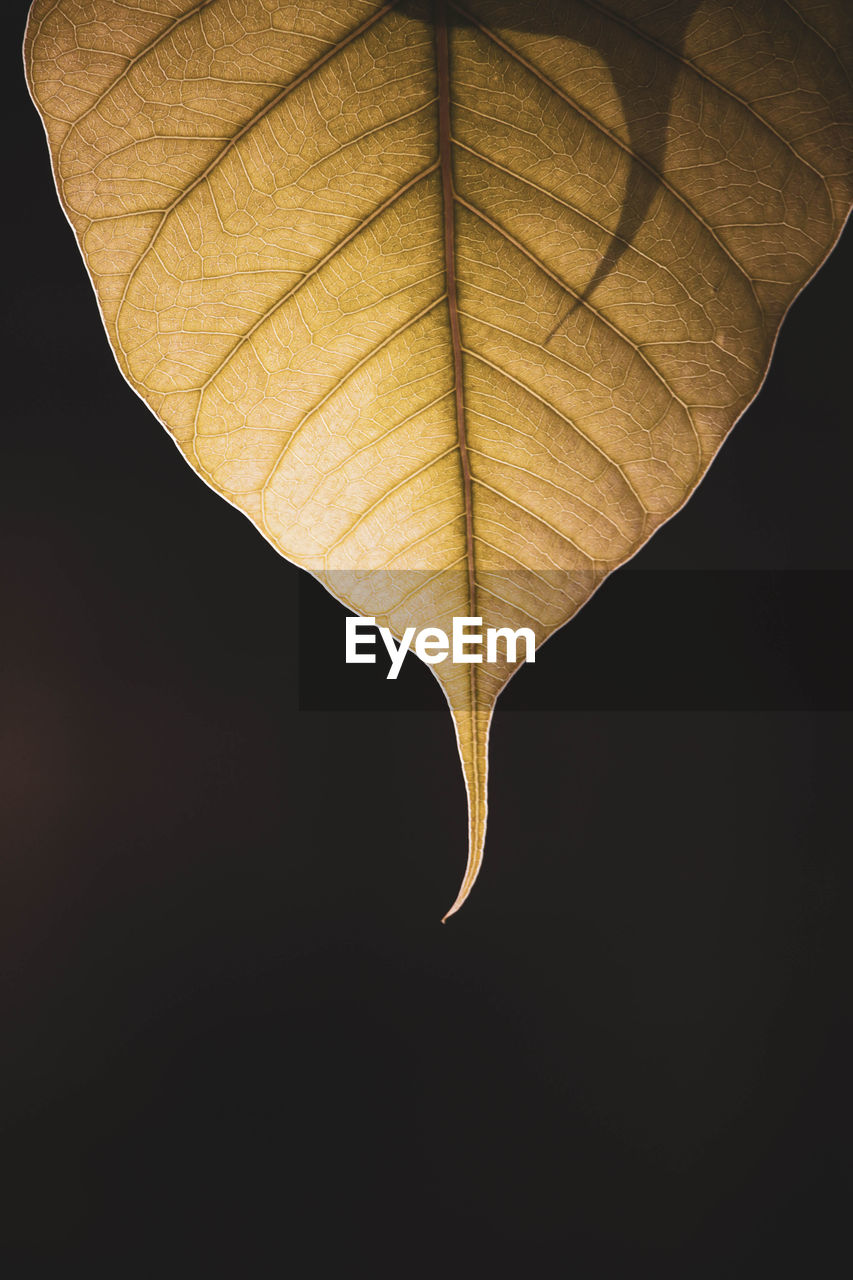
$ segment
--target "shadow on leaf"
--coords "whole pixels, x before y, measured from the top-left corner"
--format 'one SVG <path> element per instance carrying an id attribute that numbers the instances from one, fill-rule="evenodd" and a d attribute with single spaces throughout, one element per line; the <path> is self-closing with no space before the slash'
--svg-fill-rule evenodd
<path id="1" fill-rule="evenodd" d="M 447 0 L 446 13 L 449 26 L 477 26 L 492 33 L 512 48 L 512 34 L 520 33 L 574 42 L 592 50 L 608 68 L 624 116 L 631 159 L 628 181 L 619 220 L 599 263 L 582 294 L 557 321 L 548 341 L 555 336 L 577 307 L 583 305 L 618 265 L 646 218 L 657 189 L 657 173 L 663 168 L 672 100 L 678 75 L 683 72 L 685 38 L 702 0 L 688 0 L 669 6 L 667 40 L 665 47 L 625 17 L 591 0 L 486 0 L 469 0 L 458 4 Z M 659 48 L 653 81 L 649 82 L 636 60 L 623 56 L 626 37 Z M 401 10 L 420 20 L 430 20 L 438 8 L 426 0 L 402 0 Z"/>

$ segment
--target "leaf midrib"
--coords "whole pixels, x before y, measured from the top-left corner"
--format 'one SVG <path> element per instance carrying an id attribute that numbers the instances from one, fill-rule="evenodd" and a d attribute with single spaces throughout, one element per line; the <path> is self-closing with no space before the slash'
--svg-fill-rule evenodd
<path id="1" fill-rule="evenodd" d="M 439 165 L 442 189 L 446 283 L 453 359 L 457 435 L 461 466 L 466 527 L 466 551 L 468 570 L 469 613 L 476 616 L 476 585 L 474 569 L 474 543 L 471 472 L 466 433 L 463 367 L 463 348 L 459 318 L 455 239 L 456 199 L 453 178 L 450 57 L 446 0 L 435 0 L 435 43 L 438 89 L 439 145 Z M 472 665 L 471 672 L 473 693 L 474 670 Z"/>

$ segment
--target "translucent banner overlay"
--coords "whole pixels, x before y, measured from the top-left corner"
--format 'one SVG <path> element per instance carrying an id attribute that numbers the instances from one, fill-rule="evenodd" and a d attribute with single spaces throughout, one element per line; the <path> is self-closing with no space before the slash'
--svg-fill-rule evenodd
<path id="1" fill-rule="evenodd" d="M 839 711 L 851 708 L 849 596 L 851 571 L 737 571 L 635 570 L 629 566 L 612 575 L 565 627 L 537 650 L 535 664 L 520 668 L 501 696 L 499 710 L 696 710 Z M 303 573 L 299 588 L 298 704 L 303 711 L 446 711 L 446 702 L 435 676 L 413 652 L 407 654 L 396 680 L 386 679 L 390 663 L 383 641 L 376 635 L 376 664 L 349 665 L 345 660 L 345 618 L 357 610 L 344 608 L 318 581 Z M 373 571 L 361 575 L 329 573 L 328 584 L 339 597 L 380 602 L 371 612 L 381 616 L 382 603 L 410 594 L 407 609 L 425 589 L 426 574 Z M 490 585 L 511 606 L 499 605 L 483 593 L 477 608 L 485 625 L 530 626 L 521 609 L 537 610 L 531 593 L 538 589 L 528 575 L 505 574 Z M 541 596 L 551 601 L 586 597 L 594 582 L 572 575 L 540 574 Z M 466 600 L 464 575 L 445 584 L 449 600 Z M 435 625 L 450 631 L 449 616 L 410 620 L 419 626 Z M 448 606 L 451 612 L 467 613 L 464 604 Z"/>

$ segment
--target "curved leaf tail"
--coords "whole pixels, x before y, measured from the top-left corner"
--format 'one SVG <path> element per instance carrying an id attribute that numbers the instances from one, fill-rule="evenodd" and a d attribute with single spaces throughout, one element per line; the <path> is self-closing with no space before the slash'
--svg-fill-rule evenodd
<path id="1" fill-rule="evenodd" d="M 469 896 L 482 864 L 487 822 L 488 800 L 488 746 L 491 721 L 496 700 L 493 696 L 485 706 L 466 706 L 462 709 L 451 707 L 462 764 L 468 800 L 469 827 L 468 859 L 462 882 L 455 900 L 442 919 L 442 923 L 459 910 Z"/>

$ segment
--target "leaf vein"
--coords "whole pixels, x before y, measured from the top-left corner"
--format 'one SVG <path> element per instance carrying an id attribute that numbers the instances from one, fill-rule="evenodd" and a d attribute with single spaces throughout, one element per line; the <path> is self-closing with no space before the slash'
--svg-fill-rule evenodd
<path id="1" fill-rule="evenodd" d="M 489 217 L 478 208 L 457 196 L 458 202 L 488 225 L 521 253 L 536 267 L 578 304 L 582 306 L 597 320 L 605 326 L 642 361 L 675 403 L 681 407 L 689 424 L 697 446 L 698 455 L 701 461 L 702 450 L 697 430 L 688 406 L 676 392 L 662 372 L 633 340 L 613 323 L 583 295 L 579 294 L 542 262 L 500 224 Z"/>
<path id="2" fill-rule="evenodd" d="M 623 467 L 615 460 L 599 445 L 553 404 L 525 383 L 492 361 L 469 348 L 465 348 L 466 353 L 493 370 L 549 409 L 579 436 L 587 442 L 605 461 L 617 471 L 634 497 L 641 511 L 647 516 L 652 514 L 642 501 Z"/>
<path id="3" fill-rule="evenodd" d="M 442 294 L 406 321 L 400 325 L 380 343 L 374 347 L 343 374 L 317 404 L 311 407 L 303 416 L 293 429 L 272 466 L 261 491 L 261 501 L 263 510 L 266 491 L 283 458 L 307 421 L 325 405 L 345 384 L 353 376 L 382 350 L 438 307 L 446 298 L 446 294 Z"/>
<path id="4" fill-rule="evenodd" d="M 332 247 L 325 256 L 302 276 L 282 297 L 278 299 L 254 323 L 220 362 L 199 389 L 199 400 L 193 424 L 193 439 L 197 437 L 199 416 L 204 395 L 208 388 L 241 349 L 273 314 L 298 294 L 305 284 L 330 262 L 350 243 L 412 188 L 436 170 L 438 166 L 436 162 L 408 182 L 368 215 L 360 224 Z"/>
<path id="5" fill-rule="evenodd" d="M 324 558 L 327 568 L 328 556 L 344 541 L 375 511 L 394 494 L 405 487 L 420 475 L 456 451 L 457 446 L 454 444 L 445 449 L 442 453 L 422 464 L 414 471 L 408 474 L 381 494 L 372 504 L 359 514 L 355 521 L 330 545 L 325 553 Z"/>
<path id="6" fill-rule="evenodd" d="M 116 313 L 115 324 L 116 341 L 122 353 L 126 357 L 120 334 L 120 317 L 127 298 L 128 291 L 138 271 L 163 228 L 170 213 L 182 203 L 210 174 L 243 137 L 283 101 L 290 94 L 307 81 L 310 88 L 310 79 L 318 69 L 365 33 L 396 6 L 397 0 L 389 0 L 386 4 L 330 48 L 266 103 L 233 137 L 216 155 L 204 169 L 163 212 L 161 219 L 147 246 L 128 275 Z"/>
<path id="7" fill-rule="evenodd" d="M 479 477 L 475 475 L 471 477 L 475 484 L 488 490 L 500 498 L 532 518 L 550 530 L 563 541 L 569 544 L 581 555 L 592 563 L 596 560 L 580 547 L 571 537 L 544 518 L 531 510 L 519 501 L 484 481 Z"/>

